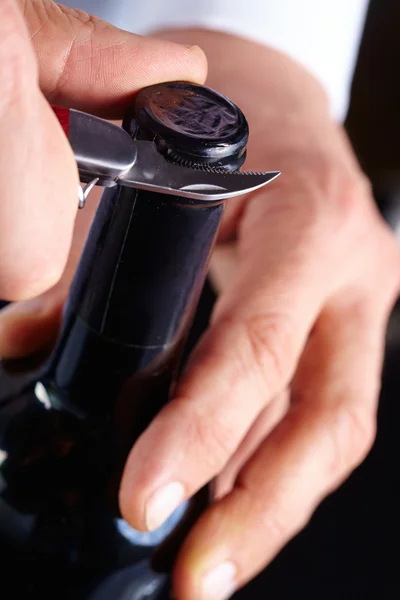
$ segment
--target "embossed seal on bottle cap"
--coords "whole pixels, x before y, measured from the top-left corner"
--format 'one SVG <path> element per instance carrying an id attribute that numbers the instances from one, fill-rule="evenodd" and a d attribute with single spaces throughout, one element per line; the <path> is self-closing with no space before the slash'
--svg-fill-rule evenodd
<path id="1" fill-rule="evenodd" d="M 232 102 L 217 92 L 207 87 L 185 82 L 173 82 L 155 85 L 144 89 L 137 95 L 134 108 L 134 113 L 140 128 L 145 131 L 147 136 L 153 137 L 161 151 L 177 162 L 192 162 L 198 164 L 223 164 L 232 160 L 243 162 L 249 132 L 247 122 L 241 110 Z"/>

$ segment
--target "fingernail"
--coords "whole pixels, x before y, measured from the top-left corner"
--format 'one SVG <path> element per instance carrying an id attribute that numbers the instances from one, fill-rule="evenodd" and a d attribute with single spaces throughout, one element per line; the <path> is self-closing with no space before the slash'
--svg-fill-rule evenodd
<path id="1" fill-rule="evenodd" d="M 235 565 L 231 562 L 224 562 L 217 567 L 209 571 L 203 578 L 201 590 L 201 600 L 228 600 L 237 589 L 236 577 L 237 573 Z"/>
<path id="2" fill-rule="evenodd" d="M 206 56 L 204 51 L 200 46 L 196 45 L 190 45 L 192 46 L 188 46 L 188 50 L 190 53 L 197 54 L 200 58 L 200 56 L 205 60 L 206 60 Z"/>
<path id="3" fill-rule="evenodd" d="M 172 482 L 155 492 L 148 501 L 146 507 L 146 526 L 149 531 L 153 531 L 162 525 L 171 514 L 183 501 L 185 497 L 185 493 L 184 486 L 179 482 Z"/>

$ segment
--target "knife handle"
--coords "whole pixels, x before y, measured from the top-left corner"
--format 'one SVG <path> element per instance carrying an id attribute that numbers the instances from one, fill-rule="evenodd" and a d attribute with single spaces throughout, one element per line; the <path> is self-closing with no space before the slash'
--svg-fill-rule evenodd
<path id="1" fill-rule="evenodd" d="M 70 109 L 50 104 L 50 105 L 67 137 L 68 138 L 69 137 L 70 115 Z"/>
<path id="2" fill-rule="evenodd" d="M 77 163 L 81 182 L 89 183 L 96 179 L 98 180 L 97 184 L 106 187 L 115 187 L 115 180 L 132 167 L 137 159 L 137 149 L 130 135 L 117 125 L 101 118 L 73 109 L 50 105 L 69 141 Z"/>

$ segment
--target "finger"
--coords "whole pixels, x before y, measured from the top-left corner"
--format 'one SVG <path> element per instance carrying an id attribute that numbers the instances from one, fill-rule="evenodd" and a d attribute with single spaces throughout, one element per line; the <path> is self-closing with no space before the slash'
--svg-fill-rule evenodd
<path id="1" fill-rule="evenodd" d="M 334 283 L 321 255 L 326 251 L 326 227 L 315 227 L 307 214 L 295 212 L 291 222 L 276 209 L 272 201 L 270 215 L 262 222 L 269 224 L 253 229 L 251 237 L 254 247 L 248 258 L 241 256 L 240 270 L 219 302 L 211 327 L 198 346 L 176 390 L 175 397 L 156 418 L 133 448 L 127 463 L 121 487 L 121 510 L 135 528 L 154 527 L 183 497 L 188 497 L 220 473 L 268 402 L 286 387 L 290 380 L 311 328 L 320 310 L 326 294 Z M 172 488 L 177 496 L 172 498 L 168 495 Z M 282 204 L 282 196 L 276 192 Z"/>
<path id="2" fill-rule="evenodd" d="M 58 333 L 63 308 L 92 221 L 102 192 L 101 188 L 94 188 L 87 199 L 85 210 L 79 211 L 75 222 L 72 245 L 66 267 L 59 282 L 49 290 L 39 296 L 32 299 L 12 304 L 0 311 L 0 356 L 4 359 L 17 359 L 52 347 Z"/>
<path id="3" fill-rule="evenodd" d="M 238 473 L 242 467 L 256 449 L 282 419 L 289 407 L 290 393 L 286 390 L 272 400 L 259 416 L 222 472 L 217 478 L 214 485 L 214 494 L 216 498 L 221 498 L 231 491 Z M 220 292 L 228 287 L 230 282 L 234 279 L 235 273 L 238 267 L 238 254 L 235 242 L 219 244 L 214 251 L 210 269 L 210 278 L 214 288 Z"/>
<path id="4" fill-rule="evenodd" d="M 284 417 L 288 410 L 290 401 L 290 395 L 287 389 L 270 402 L 254 423 L 236 451 L 215 481 L 214 488 L 214 498 L 221 498 L 231 491 L 238 475 L 243 466 L 250 458 L 256 450 L 281 421 Z"/>
<path id="5" fill-rule="evenodd" d="M 383 322 L 376 312 L 357 305 L 349 305 L 327 312 L 320 320 L 303 356 L 293 391 L 297 397 L 287 416 L 256 452 L 242 471 L 232 492 L 208 510 L 192 530 L 178 558 L 174 579 L 175 596 L 180 600 L 224 599 L 249 580 L 267 564 L 291 537 L 304 527 L 321 498 L 335 488 L 364 457 L 370 448 L 374 437 L 376 404 L 379 388 L 380 368 L 383 351 Z"/>
<path id="6" fill-rule="evenodd" d="M 111 117 L 122 116 L 123 109 L 131 103 L 133 95 L 143 87 L 163 81 L 185 80 L 203 83 L 206 76 L 207 66 L 204 53 L 197 47 L 191 47 L 136 35 L 119 29 L 98 18 L 81 11 L 65 7 L 50 0 L 17 0 L 24 13 L 39 63 L 40 86 L 47 98 L 53 102 Z"/>
<path id="7" fill-rule="evenodd" d="M 35 295 L 54 284 L 59 278 L 67 259 L 76 211 L 76 198 L 78 186 L 78 175 L 75 162 L 67 141 L 56 118 L 38 88 L 35 58 L 23 18 L 13 0 L 3 0 L 1 8 L 0 34 L 0 143 L 2 150 L 0 157 L 0 178 L 3 183 L 0 201 L 0 297 L 13 300 Z"/>

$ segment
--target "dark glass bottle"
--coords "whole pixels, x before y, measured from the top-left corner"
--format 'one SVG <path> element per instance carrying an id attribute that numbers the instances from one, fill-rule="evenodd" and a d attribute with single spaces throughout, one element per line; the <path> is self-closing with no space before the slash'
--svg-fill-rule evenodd
<path id="1" fill-rule="evenodd" d="M 122 469 L 131 446 L 170 397 L 181 363 L 182 354 L 207 272 L 208 263 L 223 211 L 223 202 L 210 204 L 116 186 L 105 191 L 97 212 L 66 304 L 60 336 L 48 361 L 33 373 L 18 377 L 0 373 L 0 554 L 2 598 L 19 598 L 33 592 L 42 598 L 101 600 L 105 598 L 162 599 L 169 589 L 167 576 L 177 550 L 187 530 L 208 503 L 208 488 L 204 488 L 173 516 L 165 528 L 153 534 L 138 534 L 120 518 L 117 499 Z M 237 171 L 244 161 L 248 130 L 243 113 L 231 102 L 210 89 L 181 82 L 151 86 L 138 95 L 131 113 L 125 117 L 124 127 L 135 139 L 151 139 L 170 161 L 207 169 L 215 167 Z"/>

